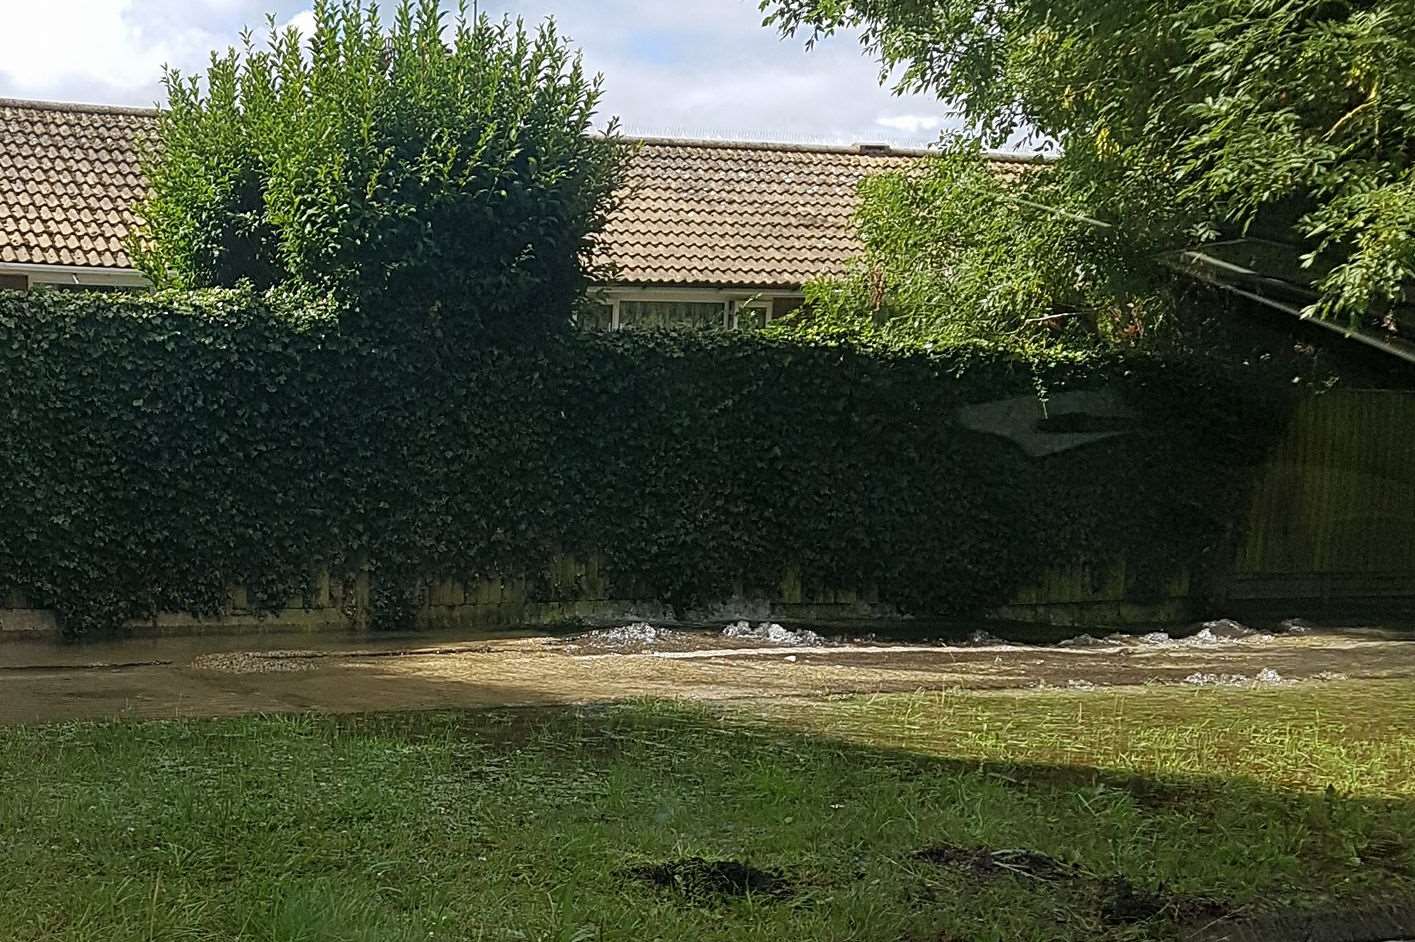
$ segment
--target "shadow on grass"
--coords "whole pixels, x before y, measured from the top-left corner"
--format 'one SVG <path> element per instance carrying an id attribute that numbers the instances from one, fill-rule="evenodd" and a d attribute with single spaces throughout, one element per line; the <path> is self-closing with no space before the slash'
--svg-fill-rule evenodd
<path id="1" fill-rule="evenodd" d="M 1052 938 L 1180 938 L 1214 940 L 1382 940 L 1415 937 L 1415 800 L 1320 788 L 1278 788 L 1240 771 L 1258 756 L 1231 755 L 1231 774 L 1146 774 L 1095 765 L 952 757 L 904 747 L 878 747 L 713 708 L 644 702 L 603 707 L 578 715 L 577 748 L 605 763 L 662 764 L 654 755 L 684 753 L 698 780 L 720 783 L 718 798 L 736 799 L 747 824 L 771 819 L 784 840 L 756 861 L 801 878 L 807 896 L 832 894 L 843 871 L 827 862 L 822 883 L 819 859 L 791 860 L 788 846 L 816 847 L 820 829 L 839 826 L 854 833 L 862 822 L 848 819 L 858 810 L 868 823 L 886 817 L 894 795 L 911 826 L 885 828 L 871 847 L 901 875 L 894 893 L 927 923 L 932 908 L 942 925 L 938 939 L 1030 937 L 1029 928 Z M 495 735 L 507 748 L 530 749 L 556 735 L 564 717 L 532 709 L 499 714 L 505 722 Z M 1306 730 L 1267 733 L 1274 750 L 1340 748 L 1340 741 L 1303 740 Z M 1030 708 L 1026 700 L 1010 704 L 1016 711 Z M 670 760 L 668 770 L 681 772 L 680 760 Z M 911 801 L 931 812 L 916 816 Z"/>
<path id="2" fill-rule="evenodd" d="M 0 938 L 262 939 L 277 942 L 410 942 L 414 939 L 847 939 L 931 942 L 973 940 L 1310 939 L 1378 941 L 1415 931 L 1415 868 L 1415 800 L 1321 786 L 1318 771 L 1301 788 L 1264 783 L 1264 756 L 1211 748 L 1174 732 L 1191 718 L 1159 710 L 1129 719 L 1137 727 L 1124 749 L 1097 746 L 1090 719 L 1071 724 L 1073 763 L 1012 757 L 1008 741 L 975 735 L 1031 711 L 1060 719 L 1076 711 L 1077 698 L 954 698 L 968 706 L 969 739 L 949 739 L 947 723 L 964 718 L 931 697 L 798 703 L 793 712 L 641 701 L 592 707 L 330 716 L 277 716 L 165 723 L 46 727 L 0 731 L 0 808 L 6 853 L 0 860 Z M 1360 780 L 1384 783 L 1403 767 L 1399 752 L 1356 749 L 1336 723 L 1253 730 L 1245 742 L 1304 769 L 1347 762 Z M 673 879 L 645 882 L 634 873 L 678 873 L 733 864 L 779 876 L 790 892 L 756 893 L 744 878 L 742 892 L 684 893 Z M 886 747 L 858 741 L 929 729 L 940 723 L 941 736 Z M 1285 915 L 1300 910 L 1337 918 L 1312 935 Z M 1213 764 L 1207 772 L 1167 772 L 1197 761 Z"/>

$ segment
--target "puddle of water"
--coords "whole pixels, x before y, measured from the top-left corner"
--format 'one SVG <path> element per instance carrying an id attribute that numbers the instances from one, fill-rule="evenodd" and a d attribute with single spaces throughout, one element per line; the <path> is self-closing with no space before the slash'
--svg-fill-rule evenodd
<path id="1" fill-rule="evenodd" d="M 18 670 L 0 660 L 0 723 L 134 716 L 220 715 L 316 709 L 334 712 L 604 701 L 643 696 L 739 699 L 955 689 L 1070 689 L 1083 698 L 1128 685 L 1203 683 L 1267 684 L 1290 681 L 1415 677 L 1415 637 L 1321 630 L 1307 637 L 1278 635 L 1268 644 L 1253 643 L 1250 635 L 1224 639 L 1210 626 L 1221 646 L 1145 647 L 1138 638 L 1070 647 L 1009 644 L 992 635 L 956 636 L 951 643 L 888 643 L 856 637 L 793 645 L 724 636 L 722 625 L 696 630 L 629 619 L 598 637 L 641 646 L 595 649 L 581 636 L 503 636 L 476 646 L 457 634 L 438 647 L 426 635 L 394 642 L 369 636 L 347 637 L 339 644 L 311 644 L 314 638 L 287 636 L 284 644 L 263 644 L 273 639 L 225 639 L 225 644 L 245 642 L 243 658 L 229 664 L 206 662 L 217 670 L 191 670 L 195 658 L 222 653 L 184 639 L 135 651 L 112 651 L 169 663 L 126 671 Z M 46 660 L 60 652 L 85 665 L 94 662 L 94 648 L 45 648 Z M 233 684 L 221 676 L 232 668 L 247 674 Z"/>
<path id="2" fill-rule="evenodd" d="M 157 665 L 170 663 L 185 666 L 201 656 L 224 654 L 270 654 L 294 650 L 335 655 L 461 646 L 474 642 L 506 642 L 546 637 L 547 629 L 520 628 L 501 630 L 465 630 L 449 629 L 412 633 L 317 632 L 293 630 L 207 632 L 185 635 L 141 635 L 129 637 L 103 637 L 71 642 L 55 640 L 0 640 L 0 671 L 77 669 Z"/>

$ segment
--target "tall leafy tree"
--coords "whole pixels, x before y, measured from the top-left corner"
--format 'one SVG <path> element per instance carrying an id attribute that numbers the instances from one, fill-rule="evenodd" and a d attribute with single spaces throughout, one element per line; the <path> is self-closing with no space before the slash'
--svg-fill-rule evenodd
<path id="1" fill-rule="evenodd" d="M 469 18 L 465 6 L 449 21 L 435 0 L 403 0 L 386 26 L 376 5 L 358 0 L 316 0 L 312 36 L 270 25 L 267 44 L 259 48 L 248 31 L 240 48 L 213 55 L 203 78 L 167 72 L 167 105 L 159 114 L 157 144 L 147 161 L 151 189 L 133 245 L 141 267 L 158 285 L 197 288 L 250 283 L 334 298 L 375 321 L 429 315 L 446 323 L 511 323 L 524 326 L 565 321 L 591 275 L 586 263 L 620 182 L 622 147 L 611 122 L 608 134 L 591 133 L 601 95 L 601 78 L 586 75 L 579 57 L 548 23 L 532 35 L 521 22 Z"/>
<path id="2" fill-rule="evenodd" d="M 982 340 L 1017 346 L 1065 346 L 1085 348 L 1171 344 L 1179 338 L 1177 319 L 1186 286 L 1154 258 L 1150 243 L 1120 228 L 1089 217 L 1054 166 L 995 162 L 973 142 L 957 140 L 915 170 L 875 176 L 862 183 L 857 219 L 864 250 L 844 275 L 809 284 L 807 314 L 778 328 L 789 335 L 823 338 L 842 334 L 908 344 L 924 341 L 951 344 Z"/>
<path id="3" fill-rule="evenodd" d="M 901 90 L 932 92 L 956 108 L 982 141 L 995 145 L 1028 130 L 1060 145 L 1055 185 L 1066 208 L 1119 225 L 1128 243 L 1163 249 L 1236 238 L 1261 238 L 1292 247 L 1293 270 L 1303 265 L 1320 296 L 1312 312 L 1355 319 L 1387 314 L 1405 300 L 1415 274 L 1415 3 L 1397 0 L 763 0 L 768 24 L 813 41 L 844 28 L 856 29 Z"/>

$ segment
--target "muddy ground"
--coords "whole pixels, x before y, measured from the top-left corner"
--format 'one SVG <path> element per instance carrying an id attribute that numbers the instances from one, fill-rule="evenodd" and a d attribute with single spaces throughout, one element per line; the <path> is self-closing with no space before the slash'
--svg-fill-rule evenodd
<path id="1" fill-rule="evenodd" d="M 948 689 L 1013 689 L 1047 687 L 1087 690 L 1152 683 L 1257 686 L 1338 679 L 1415 677 L 1415 635 L 1375 629 L 1277 629 L 1268 634 L 1225 622 L 1184 641 L 1157 634 L 1148 638 L 1082 638 L 1062 645 L 1016 646 L 982 635 L 967 643 L 884 643 L 868 639 L 821 639 L 810 634 L 755 626 L 687 632 L 635 626 L 572 637 L 431 637 L 380 640 L 294 635 L 138 639 L 77 646 L 28 642 L 0 644 L 0 724 L 117 718 L 172 718 L 303 711 L 345 712 L 584 703 L 645 696 L 720 700 Z"/>

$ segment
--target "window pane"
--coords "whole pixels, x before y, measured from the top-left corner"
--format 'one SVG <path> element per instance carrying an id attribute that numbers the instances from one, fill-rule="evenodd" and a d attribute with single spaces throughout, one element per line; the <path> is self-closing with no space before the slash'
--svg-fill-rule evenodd
<path id="1" fill-rule="evenodd" d="M 682 326 L 701 328 L 722 328 L 724 321 L 725 305 L 720 302 L 649 301 L 620 301 L 620 327 L 659 327 Z"/>
<path id="2" fill-rule="evenodd" d="M 786 297 L 774 299 L 772 307 L 773 320 L 787 317 L 801 310 L 804 304 L 804 297 Z"/>
<path id="3" fill-rule="evenodd" d="M 608 330 L 612 328 L 612 322 L 613 308 L 611 304 L 586 300 L 580 307 L 577 317 L 577 322 L 581 329 L 590 330 Z"/>
<path id="4" fill-rule="evenodd" d="M 759 330 L 765 328 L 769 320 L 769 309 L 763 304 L 740 305 L 737 312 L 736 327 L 741 330 Z"/>

